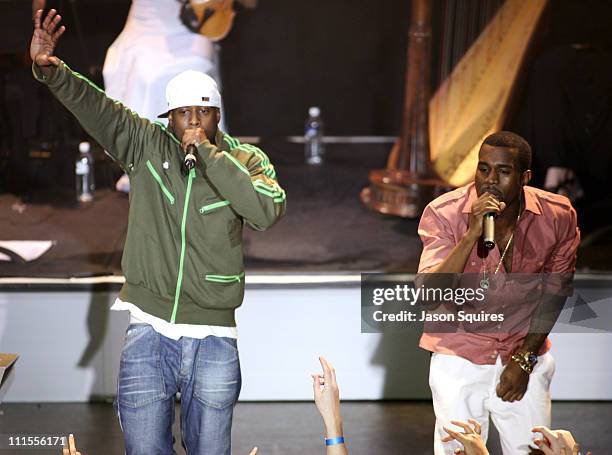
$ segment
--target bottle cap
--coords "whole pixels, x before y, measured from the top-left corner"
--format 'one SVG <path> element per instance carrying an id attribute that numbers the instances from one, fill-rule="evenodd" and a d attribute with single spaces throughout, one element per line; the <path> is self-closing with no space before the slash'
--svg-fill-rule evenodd
<path id="1" fill-rule="evenodd" d="M 90 143 L 85 141 L 84 142 L 80 142 L 79 147 L 79 152 L 82 153 L 88 153 L 90 150 Z"/>
<path id="2" fill-rule="evenodd" d="M 320 116 L 320 108 L 316 106 L 313 106 L 309 108 L 308 112 L 310 117 L 316 117 Z"/>

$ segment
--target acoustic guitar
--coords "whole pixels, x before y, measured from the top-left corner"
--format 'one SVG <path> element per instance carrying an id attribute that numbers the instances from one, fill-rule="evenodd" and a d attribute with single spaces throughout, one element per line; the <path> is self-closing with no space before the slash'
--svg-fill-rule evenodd
<path id="1" fill-rule="evenodd" d="M 184 5 L 188 9 L 192 11 L 192 16 L 186 24 L 192 31 L 197 32 L 216 42 L 221 40 L 226 37 L 231 30 L 233 24 L 235 13 L 233 6 L 233 0 L 190 0 Z"/>

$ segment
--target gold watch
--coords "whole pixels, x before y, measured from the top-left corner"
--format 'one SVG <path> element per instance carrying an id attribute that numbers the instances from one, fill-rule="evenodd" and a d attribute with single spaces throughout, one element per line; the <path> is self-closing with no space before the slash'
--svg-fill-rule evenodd
<path id="1" fill-rule="evenodd" d="M 530 375 L 538 361 L 538 356 L 534 352 L 528 351 L 517 351 L 511 356 L 511 360 L 515 361 L 524 371 Z"/>

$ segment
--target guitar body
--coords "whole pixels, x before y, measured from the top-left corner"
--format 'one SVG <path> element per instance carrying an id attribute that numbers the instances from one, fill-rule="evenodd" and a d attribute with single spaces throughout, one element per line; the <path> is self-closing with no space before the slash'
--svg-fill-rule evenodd
<path id="1" fill-rule="evenodd" d="M 202 24 L 198 32 L 207 37 L 213 41 L 219 41 L 228 35 L 232 27 L 235 14 L 233 7 L 233 0 L 218 0 L 214 1 L 206 0 L 190 0 L 191 6 L 199 22 Z"/>

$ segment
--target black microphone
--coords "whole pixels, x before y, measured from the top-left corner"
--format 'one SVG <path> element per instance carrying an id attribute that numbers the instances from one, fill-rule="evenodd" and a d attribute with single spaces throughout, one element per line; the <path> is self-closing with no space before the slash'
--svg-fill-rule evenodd
<path id="1" fill-rule="evenodd" d="M 186 149 L 186 154 L 184 159 L 184 163 L 185 167 L 188 171 L 194 168 L 196 164 L 197 160 L 196 157 L 197 149 L 195 145 L 193 144 L 189 144 Z"/>
<path id="2" fill-rule="evenodd" d="M 491 250 L 495 247 L 495 234 L 494 230 L 495 230 L 494 226 L 495 212 L 491 212 L 484 215 L 483 223 L 484 223 L 483 227 L 483 231 L 484 245 L 486 249 Z"/>

